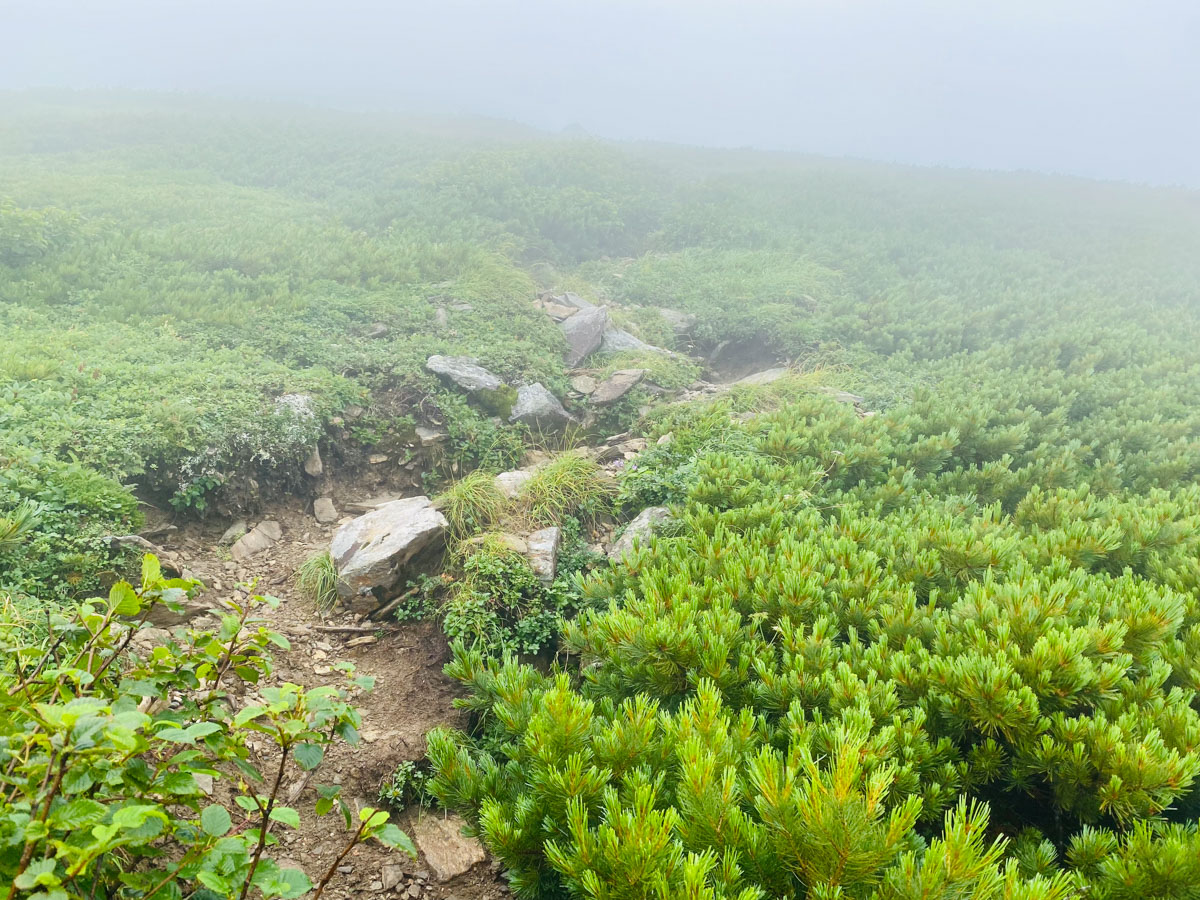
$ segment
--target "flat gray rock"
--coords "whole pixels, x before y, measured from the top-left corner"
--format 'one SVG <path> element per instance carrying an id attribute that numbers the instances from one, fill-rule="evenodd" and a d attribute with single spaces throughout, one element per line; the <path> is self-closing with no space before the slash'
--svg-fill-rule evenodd
<path id="1" fill-rule="evenodd" d="M 785 366 L 771 368 L 754 373 L 737 380 L 733 384 L 739 386 L 760 386 L 769 384 L 779 380 L 788 375 L 790 370 Z"/>
<path id="2" fill-rule="evenodd" d="M 234 560 L 240 562 L 260 553 L 274 545 L 282 536 L 281 526 L 275 521 L 264 521 L 236 541 L 231 548 L 231 555 Z"/>
<path id="3" fill-rule="evenodd" d="M 589 397 L 589 402 L 596 405 L 610 404 L 623 397 L 636 385 L 640 382 L 646 373 L 645 369 L 632 369 L 616 371 L 608 378 L 598 385 Z"/>
<path id="4" fill-rule="evenodd" d="M 648 507 L 640 512 L 625 528 L 621 535 L 608 550 L 608 557 L 613 560 L 619 560 L 628 552 L 633 549 L 635 542 L 642 546 L 648 542 L 654 531 L 672 518 L 667 507 Z"/>
<path id="5" fill-rule="evenodd" d="M 573 417 L 565 410 L 560 402 L 549 390 L 539 383 L 519 387 L 516 403 L 513 407 L 510 422 L 519 422 L 534 428 L 560 428 L 573 421 Z"/>
<path id="6" fill-rule="evenodd" d="M 603 333 L 599 349 L 602 353 L 608 353 L 632 351 L 643 351 L 669 355 L 669 351 L 646 343 L 628 332 L 610 324 Z"/>
<path id="7" fill-rule="evenodd" d="M 399 576 L 399 570 L 418 553 L 443 537 L 448 522 L 427 497 L 419 496 L 386 503 L 344 525 L 335 533 L 330 549 L 339 578 L 339 595 L 348 600 L 377 588 L 390 588 Z"/>
<path id="8" fill-rule="evenodd" d="M 545 583 L 552 582 L 556 576 L 558 556 L 561 543 L 561 529 L 555 525 L 529 534 L 526 540 L 528 548 L 527 556 L 530 566 L 539 579 Z"/>
<path id="9" fill-rule="evenodd" d="M 481 391 L 495 391 L 502 387 L 503 383 L 499 377 L 479 365 L 476 359 L 469 357 L 454 357 L 435 355 L 428 358 L 426 364 L 427 370 L 449 380 L 463 390 L 473 393 Z"/>
<path id="10" fill-rule="evenodd" d="M 608 322 L 608 312 L 603 306 L 582 310 L 559 324 L 568 345 L 565 361 L 568 367 L 574 367 L 600 347 Z"/>

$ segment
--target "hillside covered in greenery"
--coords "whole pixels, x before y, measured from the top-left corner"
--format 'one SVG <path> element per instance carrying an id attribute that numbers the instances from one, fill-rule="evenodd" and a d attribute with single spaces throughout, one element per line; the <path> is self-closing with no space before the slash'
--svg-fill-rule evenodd
<path id="1" fill-rule="evenodd" d="M 618 356 L 609 366 L 648 365 L 665 387 L 684 387 L 705 364 L 714 380 L 786 363 L 793 375 L 690 402 L 659 400 L 641 386 L 603 424 L 644 433 L 649 447 L 622 470 L 616 502 L 623 517 L 661 505 L 671 516 L 656 538 L 579 579 L 582 613 L 561 625 L 563 651 L 553 671 L 460 642 L 448 671 L 463 682 L 473 729 L 431 734 L 432 793 L 470 820 L 523 896 L 596 898 L 1196 898 L 1200 867 L 1200 201 L 1196 193 L 1023 174 L 923 170 L 778 154 L 633 145 L 543 135 L 496 123 L 405 120 L 278 108 L 231 108 L 172 98 L 14 95 L 0 103 L 0 575 L 6 609 L 68 607 L 107 588 L 130 563 L 105 537 L 138 530 L 140 499 L 189 517 L 246 508 L 302 488 L 301 464 L 315 445 L 346 470 L 408 439 L 417 420 L 438 417 L 450 434 L 440 486 L 471 471 L 503 472 L 539 439 L 464 401 L 424 368 L 430 354 L 471 356 L 512 383 L 539 381 L 562 398 L 570 388 L 560 329 L 532 303 L 541 290 L 570 291 L 610 307 L 622 327 L 681 357 Z M 0 823 L 0 858 L 21 848 Z M 679 333 L 661 309 L 693 317 Z M 858 410 L 829 394 L 853 391 Z"/>

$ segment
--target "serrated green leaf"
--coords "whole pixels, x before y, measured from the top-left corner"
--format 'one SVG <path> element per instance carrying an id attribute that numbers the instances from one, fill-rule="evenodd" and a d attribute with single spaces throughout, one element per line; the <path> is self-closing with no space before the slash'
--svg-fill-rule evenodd
<path id="1" fill-rule="evenodd" d="M 232 820 L 228 811 L 222 806 L 214 804 L 208 806 L 202 811 L 200 819 L 201 826 L 208 835 L 215 837 L 222 837 L 232 828 Z"/>
<path id="2" fill-rule="evenodd" d="M 298 812 L 294 808 L 280 806 L 272 809 L 270 816 L 271 820 L 280 822 L 294 829 L 300 827 L 300 817 Z"/>
<path id="3" fill-rule="evenodd" d="M 293 749 L 293 757 L 303 770 L 311 770 L 320 765 L 324 756 L 324 749 L 321 745 L 313 743 L 304 743 L 296 745 Z"/>
<path id="4" fill-rule="evenodd" d="M 404 852 L 414 858 L 418 855 L 415 846 L 407 834 L 393 823 L 389 822 L 371 834 L 374 838 L 390 848 Z"/>

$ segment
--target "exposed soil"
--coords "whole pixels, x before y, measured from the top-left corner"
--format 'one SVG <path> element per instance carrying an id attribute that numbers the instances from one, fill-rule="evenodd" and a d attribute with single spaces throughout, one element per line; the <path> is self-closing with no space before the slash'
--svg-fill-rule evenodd
<path id="1" fill-rule="evenodd" d="M 289 637 L 291 650 L 275 652 L 272 682 L 294 682 L 308 687 L 344 683 L 334 665 L 340 661 L 353 662 L 357 674 L 373 676 L 376 688 L 354 698 L 362 717 L 361 742 L 354 748 L 340 742 L 327 749 L 326 758 L 305 784 L 297 767 L 289 771 L 284 783 L 295 796 L 286 800 L 301 811 L 302 827 L 297 831 L 279 828 L 280 845 L 275 856 L 282 864 L 303 869 L 315 883 L 345 847 L 347 836 L 337 814 L 318 819 L 313 813 L 317 784 L 339 784 L 350 807 L 379 806 L 379 785 L 402 761 L 419 759 L 425 752 L 425 734 L 436 725 L 465 726 L 465 714 L 451 705 L 459 689 L 441 670 L 449 655 L 446 640 L 436 622 L 380 625 L 380 630 L 343 634 L 317 630 L 334 626 L 368 627 L 340 609 L 324 617 L 295 589 L 293 572 L 309 555 L 327 548 L 337 524 L 321 525 L 313 518 L 310 502 L 292 496 L 267 505 L 255 519 L 276 521 L 282 526 L 283 538 L 268 550 L 237 564 L 219 541 L 230 521 L 191 522 L 163 534 L 160 524 L 155 539 L 164 549 L 178 554 L 189 573 L 209 586 L 200 599 L 216 604 L 243 583 L 257 579 L 256 592 L 276 596 L 282 601 L 276 610 L 264 610 L 271 627 Z M 369 895 L 408 898 L 472 898 L 496 900 L 509 890 L 491 860 L 452 880 L 440 884 L 423 858 L 416 860 L 373 844 L 357 847 L 342 863 L 324 897 L 347 898 Z M 342 515 L 356 515 L 353 504 L 376 496 L 385 485 L 370 477 L 348 482 L 326 482 L 319 493 L 334 496 Z M 398 884 L 383 888 L 383 867 L 399 864 L 406 875 Z M 276 756 L 264 745 L 256 762 L 262 771 L 274 771 Z M 410 833 L 414 809 L 396 819 Z M 220 782 L 214 796 L 223 798 Z"/>

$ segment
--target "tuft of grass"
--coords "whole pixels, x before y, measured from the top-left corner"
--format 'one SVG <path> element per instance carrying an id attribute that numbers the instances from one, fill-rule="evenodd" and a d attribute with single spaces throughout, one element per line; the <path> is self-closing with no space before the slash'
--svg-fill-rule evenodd
<path id="1" fill-rule="evenodd" d="M 494 484 L 494 476 L 482 470 L 476 470 L 455 482 L 435 499 L 435 505 L 447 519 L 451 539 L 460 540 L 486 528 L 496 522 L 506 509 L 507 501 Z"/>
<path id="2" fill-rule="evenodd" d="M 521 496 L 524 516 L 533 527 L 540 527 L 560 523 L 569 515 L 583 519 L 594 519 L 610 510 L 615 487 L 600 465 L 590 458 L 574 453 L 565 453 L 536 470 L 525 486 Z"/>
<path id="3" fill-rule="evenodd" d="M 328 551 L 323 551 L 308 558 L 296 571 L 296 582 L 298 589 L 322 611 L 327 612 L 334 607 L 338 599 L 337 588 L 338 577 L 332 558 Z"/>

